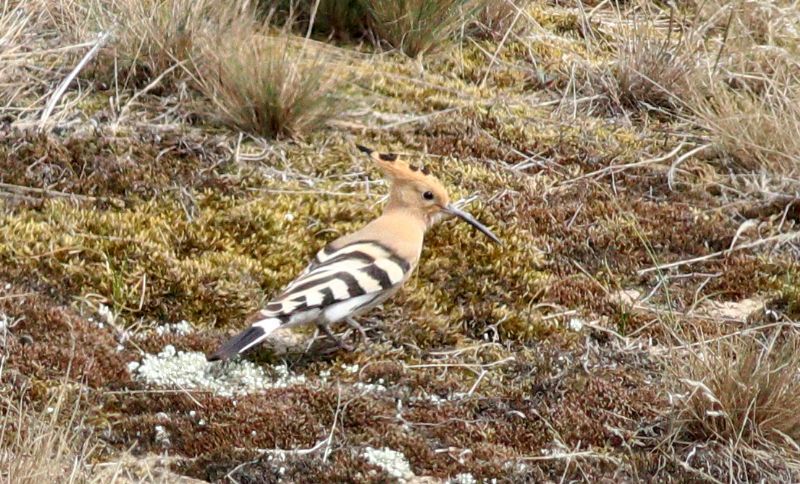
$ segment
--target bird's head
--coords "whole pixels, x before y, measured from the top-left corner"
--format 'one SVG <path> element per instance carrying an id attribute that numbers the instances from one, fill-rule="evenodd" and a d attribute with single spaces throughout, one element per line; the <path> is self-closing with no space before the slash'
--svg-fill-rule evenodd
<path id="1" fill-rule="evenodd" d="M 483 233 L 499 244 L 501 240 L 495 236 L 487 227 L 476 220 L 473 216 L 451 204 L 449 196 L 445 188 L 439 180 L 431 174 L 427 168 L 418 166 L 401 159 L 396 153 L 381 153 L 357 144 L 358 149 L 369 156 L 381 170 L 390 183 L 391 189 L 387 210 L 398 209 L 406 210 L 418 214 L 424 218 L 426 225 L 431 226 L 448 214 L 458 217 Z"/>

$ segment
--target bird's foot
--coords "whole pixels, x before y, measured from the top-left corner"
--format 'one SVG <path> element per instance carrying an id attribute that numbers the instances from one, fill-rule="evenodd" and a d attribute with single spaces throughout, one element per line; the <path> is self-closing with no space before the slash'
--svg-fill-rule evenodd
<path id="1" fill-rule="evenodd" d="M 321 324 L 317 327 L 324 333 L 326 337 L 334 342 L 338 348 L 351 352 L 354 350 L 354 347 L 344 342 L 339 338 L 331 332 L 327 325 Z"/>
<path id="2" fill-rule="evenodd" d="M 367 335 L 366 331 L 355 319 L 351 318 L 346 318 L 345 321 L 347 325 L 354 329 L 358 331 L 361 337 L 362 344 L 366 347 L 370 346 L 370 341 Z"/>

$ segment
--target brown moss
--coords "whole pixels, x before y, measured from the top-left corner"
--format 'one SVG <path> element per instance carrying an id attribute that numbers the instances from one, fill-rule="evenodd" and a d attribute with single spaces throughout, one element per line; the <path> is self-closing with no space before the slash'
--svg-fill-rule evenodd
<path id="1" fill-rule="evenodd" d="M 243 466 L 230 476 L 240 482 L 274 482 L 287 481 L 310 484 L 322 482 L 355 482 L 378 483 L 391 482 L 391 477 L 385 471 L 370 465 L 363 459 L 351 452 L 339 452 L 333 454 L 327 462 L 323 461 L 322 457 L 318 455 L 310 456 L 289 456 L 284 462 L 270 462 L 266 456 L 259 459 L 256 463 Z M 207 474 L 209 480 L 222 479 L 227 473 Z"/>
<path id="2" fill-rule="evenodd" d="M 395 361 L 377 361 L 364 367 L 360 373 L 361 378 L 366 382 L 373 383 L 382 380 L 389 385 L 397 384 L 405 378 L 403 366 L 399 363 Z"/>
<path id="3" fill-rule="evenodd" d="M 547 114 L 541 110 L 497 103 L 490 108 L 473 108 L 459 111 L 459 123 L 453 123 L 446 117 L 435 118 L 431 123 L 416 133 L 425 143 L 431 153 L 466 159 L 474 158 L 512 164 L 528 161 L 527 156 L 533 156 L 537 159 L 546 159 L 558 165 L 578 164 L 592 169 L 623 160 L 634 161 L 643 142 L 636 133 L 631 130 L 602 120 L 592 119 L 582 119 L 575 122 L 554 122 L 546 120 Z"/>
<path id="4" fill-rule="evenodd" d="M 109 440 L 119 447 L 136 444 L 136 451 L 160 451 L 163 445 L 155 440 L 155 425 L 162 425 L 170 436 L 170 449 L 180 455 L 193 457 L 209 453 L 221 448 L 304 448 L 311 447 L 326 436 L 326 427 L 331 424 L 336 405 L 334 390 L 317 390 L 301 386 L 291 388 L 270 390 L 267 395 L 251 395 L 237 398 L 234 406 L 229 398 L 212 396 L 201 392 L 190 394 L 175 392 L 135 393 L 104 396 L 104 413 L 124 416 L 113 423 Z"/>
<path id="5" fill-rule="evenodd" d="M 772 310 L 796 316 L 796 264 L 772 253 L 741 251 L 665 272 L 669 279 L 640 309 L 614 296 L 631 288 L 647 295 L 660 281 L 655 273 L 637 274 L 640 269 L 727 249 L 744 218 L 758 218 L 765 228 L 786 214 L 784 229 L 798 219 L 789 199 L 749 209 L 726 189 L 690 186 L 699 180 L 707 187 L 727 174 L 691 158 L 679 165 L 677 183 L 669 186 L 666 173 L 673 159 L 642 164 L 702 135 L 684 124 L 641 112 L 605 119 L 586 114 L 598 106 L 590 99 L 571 112 L 569 97 L 581 92 L 588 70 L 613 60 L 614 13 L 602 6 L 585 22 L 575 2 L 538 2 L 527 10 L 547 34 L 473 44 L 412 64 L 393 54 L 350 66 L 362 76 L 347 91 L 369 108 L 302 143 L 271 143 L 202 133 L 171 79 L 138 98 L 136 108 L 153 120 L 167 112 L 185 126 L 172 130 L 122 122 L 109 129 L 108 94 L 93 94 L 64 110 L 79 112 L 99 127 L 91 131 L 45 135 L 0 128 L 0 182 L 100 199 L 28 200 L 4 191 L 0 215 L 0 313 L 22 319 L 7 339 L 2 389 L 42 405 L 66 372 L 87 404 L 86 426 L 103 439 L 105 452 L 168 453 L 180 460 L 177 470 L 202 479 L 247 482 L 391 482 L 391 477 L 362 458 L 365 446 L 403 451 L 417 475 L 447 479 L 466 471 L 479 479 L 506 482 L 659 480 L 672 471 L 678 480 L 697 478 L 677 464 L 707 457 L 668 456 L 661 414 L 666 413 L 664 369 L 635 347 L 639 337 L 671 342 L 672 333 L 718 335 L 731 326 L 680 314 L 700 298 L 733 300 L 777 293 Z M 419 270 L 399 295 L 363 319 L 374 344 L 346 352 L 276 355 L 267 350 L 247 357 L 266 369 L 280 357 L 310 383 L 232 399 L 202 392 L 150 387 L 130 378 L 125 365 L 169 344 L 181 350 L 209 352 L 224 335 L 241 328 L 246 316 L 288 282 L 324 243 L 367 222 L 380 211 L 374 203 L 386 188 L 375 183 L 366 194 L 361 183 L 379 173 L 353 147 L 354 135 L 361 143 L 418 156 L 451 190 L 454 200 L 478 192 L 483 200 L 468 207 L 504 239 L 497 247 L 458 221 L 446 221 L 429 232 Z M 118 348 L 114 330 L 91 323 L 81 311 L 102 301 L 119 314 L 119 328 L 189 320 L 197 327 L 193 335 L 152 334 Z M 271 462 L 258 448 L 306 449 L 331 436 L 330 455 L 323 461 L 324 450 Z M 141 86 L 157 72 L 121 61 L 121 71 L 130 73 L 129 86 Z M 81 76 L 106 78 L 113 68 L 102 53 Z M 589 457 L 539 460 L 562 445 Z M 632 339 L 623 351 L 617 337 L 594 327 L 610 328 Z M 157 424 L 170 434 L 169 446 L 155 440 Z M 576 332 L 568 323 L 572 316 L 593 323 Z M 355 382 L 384 385 L 386 390 L 368 390 Z M 133 94 L 121 86 L 121 100 Z"/>
<path id="6" fill-rule="evenodd" d="M 100 200 L 105 203 L 120 204 L 129 203 L 131 198 L 147 199 L 159 193 L 179 188 L 190 189 L 213 188 L 224 191 L 230 188 L 227 182 L 220 177 L 221 168 L 230 156 L 210 139 L 195 139 L 182 133 L 166 131 L 157 134 L 151 133 L 123 136 L 100 129 L 91 133 L 73 134 L 63 138 L 31 131 L 12 130 L 0 133 L 0 182 L 26 187 L 113 200 Z"/>
<path id="7" fill-rule="evenodd" d="M 567 445 L 574 446 L 580 443 L 586 445 L 619 447 L 626 444 L 626 436 L 631 439 L 639 424 L 658 415 L 659 405 L 659 398 L 656 392 L 647 390 L 636 378 L 641 376 L 618 370 L 592 372 L 592 376 L 578 373 L 567 383 L 566 391 L 558 404 L 550 408 L 550 415 L 553 426 Z M 611 429 L 622 429 L 622 437 Z"/>
<path id="8" fill-rule="evenodd" d="M 111 381 L 115 385 L 124 385 L 131 380 L 125 366 L 127 362 L 125 355 L 117 351 L 117 343 L 111 328 L 100 329 L 96 325 L 77 315 L 70 309 L 56 304 L 47 297 L 32 294 L 21 298 L 0 299 L 0 312 L 13 320 L 19 320 L 5 344 L 9 367 L 31 379 L 43 381 L 66 379 L 80 382 L 92 388 L 105 388 Z M 27 337 L 24 343 L 19 339 L 23 336 Z"/>

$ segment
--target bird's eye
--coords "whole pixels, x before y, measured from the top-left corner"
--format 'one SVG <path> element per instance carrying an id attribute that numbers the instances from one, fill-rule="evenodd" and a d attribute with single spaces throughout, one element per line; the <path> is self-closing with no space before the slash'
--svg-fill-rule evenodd
<path id="1" fill-rule="evenodd" d="M 423 198 L 426 200 L 432 200 L 434 199 L 434 195 L 431 191 L 427 191 L 423 193 Z"/>

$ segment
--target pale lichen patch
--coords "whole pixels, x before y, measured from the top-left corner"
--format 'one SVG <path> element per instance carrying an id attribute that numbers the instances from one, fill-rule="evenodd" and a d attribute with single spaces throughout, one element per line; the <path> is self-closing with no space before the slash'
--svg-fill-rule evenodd
<path id="1" fill-rule="evenodd" d="M 404 482 L 415 477 L 412 471 L 409 463 L 404 454 L 400 452 L 387 448 L 377 449 L 368 447 L 363 451 L 362 455 L 368 462 L 380 468 L 392 477 Z"/>
<path id="2" fill-rule="evenodd" d="M 228 397 L 256 393 L 273 388 L 284 388 L 305 383 L 305 376 L 292 374 L 286 365 L 277 365 L 273 367 L 276 376 L 271 377 L 260 367 L 247 360 L 232 361 L 224 364 L 209 363 L 203 353 L 178 351 L 171 345 L 166 345 L 158 355 L 146 354 L 141 362 L 130 362 L 128 368 L 134 378 L 154 386 L 183 389 L 208 391 L 218 395 Z"/>

